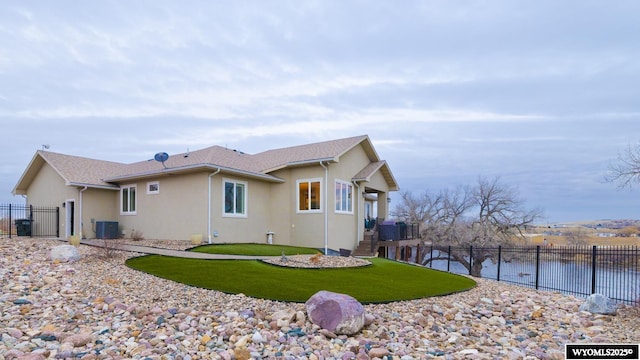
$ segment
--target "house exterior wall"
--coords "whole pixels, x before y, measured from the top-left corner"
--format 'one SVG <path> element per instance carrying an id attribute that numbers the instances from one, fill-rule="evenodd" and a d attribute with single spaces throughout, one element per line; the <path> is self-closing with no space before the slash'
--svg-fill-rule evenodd
<path id="1" fill-rule="evenodd" d="M 56 206 L 61 207 L 63 203 L 68 200 L 73 200 L 78 205 L 78 190 L 74 187 L 66 186 L 64 179 L 48 164 L 44 163 L 40 170 L 34 178 L 26 193 L 28 205 L 41 206 Z M 60 213 L 59 223 L 60 235 L 63 236 L 66 232 L 66 213 L 62 207 Z M 78 225 L 79 215 L 77 209 L 74 214 L 75 216 L 74 222 Z M 76 225 L 76 230 L 79 228 Z M 34 226 L 38 226 L 36 223 Z"/>
<path id="2" fill-rule="evenodd" d="M 360 227 L 364 225 L 364 219 L 360 208 L 361 196 L 361 190 L 351 180 L 360 170 L 371 162 L 361 146 L 357 146 L 347 153 L 342 155 L 339 162 L 329 166 L 329 185 L 328 200 L 329 204 L 328 215 L 330 226 L 328 236 L 329 247 L 336 250 L 341 248 L 353 250 L 357 247 L 358 243 L 361 239 Z M 336 179 L 352 185 L 352 211 L 348 213 L 336 211 Z"/>
<path id="3" fill-rule="evenodd" d="M 99 221 L 118 221 L 118 205 L 116 201 L 119 195 L 119 191 L 115 190 L 106 190 L 89 188 L 82 192 L 82 225 L 81 232 L 83 237 L 88 238 L 95 238 L 96 234 L 95 222 Z M 80 210 L 79 199 L 74 207 L 78 217 Z"/>
<path id="4" fill-rule="evenodd" d="M 325 169 L 318 164 L 311 164 L 306 167 L 288 168 L 277 171 L 271 174 L 283 179 L 286 183 L 271 185 L 271 201 L 273 205 L 270 209 L 272 227 L 270 228 L 274 233 L 274 242 L 282 244 L 320 248 L 325 248 L 325 211 L 328 223 L 327 244 L 330 249 L 336 250 L 340 248 L 354 249 L 363 236 L 360 228 L 364 226 L 364 201 L 361 194 L 365 186 L 373 186 L 376 190 L 384 192 L 388 191 L 388 186 L 382 175 L 378 173 L 373 176 L 371 183 L 362 182 L 359 187 L 350 182 L 354 175 L 371 162 L 361 146 L 357 146 L 347 153 L 342 155 L 339 162 L 328 164 L 328 181 L 325 180 Z M 322 212 L 298 212 L 298 189 L 297 180 L 320 179 L 326 200 L 322 205 Z M 340 180 L 353 185 L 352 213 L 336 212 L 335 207 L 336 180 Z M 288 218 L 288 222 L 281 221 Z"/>
<path id="5" fill-rule="evenodd" d="M 180 240 L 189 240 L 192 234 L 200 234 L 206 237 L 207 227 L 207 173 L 194 173 L 190 174 L 171 176 L 165 176 L 130 182 L 123 182 L 120 187 L 136 185 L 136 193 L 137 201 L 135 214 L 122 214 L 121 209 L 121 194 L 119 190 L 114 199 L 117 211 L 120 230 L 128 237 L 135 231 L 141 231 L 143 237 L 149 239 Z M 159 190 L 158 194 L 147 194 L 147 186 L 148 182 L 158 182 Z"/>
<path id="6" fill-rule="evenodd" d="M 207 200 L 210 173 L 200 172 L 188 174 L 166 176 L 131 182 L 123 182 L 121 186 L 136 185 L 137 202 L 135 214 L 121 214 L 120 191 L 115 198 L 120 229 L 129 237 L 133 231 L 141 231 L 143 236 L 148 239 L 189 240 L 192 235 L 201 235 L 204 242 L 208 241 L 208 210 L 209 204 Z M 211 239 L 213 243 L 266 243 L 266 233 L 270 228 L 271 215 L 270 183 L 219 173 L 211 177 Z M 224 216 L 223 180 L 246 182 L 247 216 Z M 152 182 L 158 182 L 159 190 L 157 194 L 147 194 L 147 185 Z"/>
<path id="7" fill-rule="evenodd" d="M 316 248 L 324 248 L 324 213 L 326 210 L 326 205 L 322 200 L 325 187 L 325 170 L 319 165 L 289 169 L 288 180 L 286 184 L 288 188 L 289 217 L 290 228 L 288 229 L 289 237 L 289 244 L 295 246 L 306 246 Z M 319 179 L 321 184 L 321 211 L 317 212 L 304 212 L 298 210 L 298 180 L 310 180 L 313 179 Z"/>
<path id="8" fill-rule="evenodd" d="M 218 236 L 213 238 L 213 242 L 220 243 L 266 243 L 266 232 L 270 231 L 271 223 L 271 218 L 270 213 L 272 206 L 270 199 L 270 189 L 271 183 L 239 177 L 234 175 L 218 174 L 212 180 L 213 205 L 212 210 L 212 227 L 213 231 L 217 232 Z M 247 199 L 246 216 L 229 216 L 224 214 L 223 183 L 225 180 L 230 181 L 246 182 L 246 191 L 245 195 Z"/>
<path id="9" fill-rule="evenodd" d="M 284 183 L 275 183 L 270 185 L 269 198 L 269 206 L 266 210 L 268 215 L 268 230 L 273 232 L 273 242 L 277 244 L 286 245 L 293 245 L 291 235 L 295 219 L 296 193 L 295 186 L 295 179 L 292 178 L 292 173 L 290 169 L 284 169 L 271 174 L 284 180 Z"/>

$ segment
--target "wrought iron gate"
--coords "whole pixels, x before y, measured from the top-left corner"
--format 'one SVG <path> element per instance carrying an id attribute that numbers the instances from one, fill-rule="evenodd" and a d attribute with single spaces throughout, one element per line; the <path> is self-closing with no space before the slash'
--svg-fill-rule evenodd
<path id="1" fill-rule="evenodd" d="M 60 220 L 59 207 L 53 207 L 11 204 L 0 204 L 0 237 L 26 236 L 33 237 L 59 237 L 59 228 Z"/>

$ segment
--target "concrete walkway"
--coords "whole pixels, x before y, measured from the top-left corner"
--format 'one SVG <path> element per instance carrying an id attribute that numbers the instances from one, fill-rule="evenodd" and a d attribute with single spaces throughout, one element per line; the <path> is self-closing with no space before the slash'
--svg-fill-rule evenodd
<path id="1" fill-rule="evenodd" d="M 247 260 L 262 260 L 276 257 L 278 256 L 252 256 L 240 255 L 218 254 L 211 254 L 188 251 L 167 249 L 154 247 L 125 244 L 118 244 L 116 250 L 135 252 L 145 254 L 152 254 L 175 257 L 199 259 L 224 260 L 224 259 Z M 97 247 L 105 247 L 105 243 L 110 240 L 83 239 L 80 243 L 85 245 Z"/>

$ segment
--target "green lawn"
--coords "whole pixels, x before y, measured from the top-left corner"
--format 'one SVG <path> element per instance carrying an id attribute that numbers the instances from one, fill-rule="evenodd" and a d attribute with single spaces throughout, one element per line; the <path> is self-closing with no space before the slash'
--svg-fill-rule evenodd
<path id="1" fill-rule="evenodd" d="M 349 294 L 363 303 L 378 303 L 414 299 L 447 294 L 467 290 L 476 286 L 475 281 L 466 277 L 378 258 L 371 259 L 373 265 L 356 268 L 324 269 L 300 269 L 280 267 L 253 260 L 207 260 L 178 258 L 155 255 L 149 255 L 130 259 L 126 262 L 129 267 L 161 277 L 197 287 L 217 290 L 228 293 L 242 293 L 252 297 L 291 302 L 304 302 L 318 290 L 325 290 Z M 193 250 L 203 252 L 219 252 L 248 255 L 280 255 L 283 251 L 288 255 L 319 252 L 314 249 L 282 247 L 271 245 L 237 244 L 204 246 Z"/>
<path id="2" fill-rule="evenodd" d="M 308 254 L 315 254 L 322 251 L 317 249 L 302 247 L 268 244 L 216 244 L 212 245 L 205 245 L 193 248 L 188 251 L 215 254 L 231 254 L 240 255 L 263 256 L 278 256 L 283 254 L 287 255 Z"/>

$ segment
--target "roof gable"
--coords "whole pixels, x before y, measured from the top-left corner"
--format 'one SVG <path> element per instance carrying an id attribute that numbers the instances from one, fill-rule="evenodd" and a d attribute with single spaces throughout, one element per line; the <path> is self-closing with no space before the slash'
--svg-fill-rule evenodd
<path id="1" fill-rule="evenodd" d="M 289 166 L 293 166 L 323 161 L 338 162 L 341 156 L 356 146 L 361 143 L 365 143 L 365 150 L 372 161 L 379 160 L 369 140 L 368 136 L 363 135 L 354 137 L 315 143 L 270 150 L 254 155 L 257 161 L 257 165 L 260 166 L 260 171 L 267 173 Z"/>
<path id="2" fill-rule="evenodd" d="M 36 153 L 12 192 L 14 194 L 25 194 L 29 186 L 45 163 L 49 164 L 60 177 L 64 180 L 66 185 L 70 185 L 106 188 L 119 188 L 113 184 L 104 181 L 104 178 L 113 173 L 118 171 L 125 166 L 124 164 L 69 155 L 39 150 Z"/>

